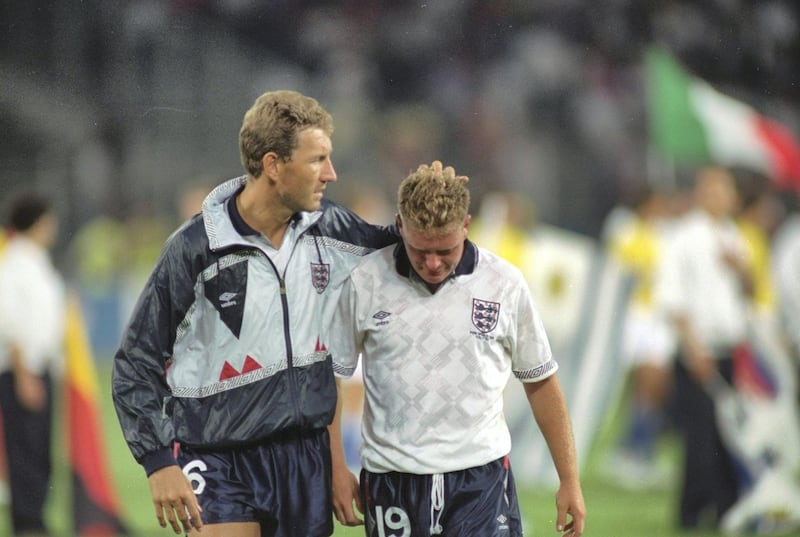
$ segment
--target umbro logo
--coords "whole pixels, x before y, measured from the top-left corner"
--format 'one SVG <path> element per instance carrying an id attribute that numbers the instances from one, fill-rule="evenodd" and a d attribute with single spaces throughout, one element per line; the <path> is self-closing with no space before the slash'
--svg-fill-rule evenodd
<path id="1" fill-rule="evenodd" d="M 221 307 L 224 308 L 236 305 L 238 303 L 234 300 L 237 296 L 237 293 L 225 292 L 219 296 L 220 304 Z"/>
<path id="2" fill-rule="evenodd" d="M 381 310 L 371 316 L 377 321 L 376 325 L 379 326 L 390 324 L 388 320 L 386 320 L 391 314 L 391 313 Z"/>
<path id="3" fill-rule="evenodd" d="M 507 524 L 508 520 L 507 517 L 502 514 L 501 514 L 495 519 L 498 523 L 498 530 L 502 531 L 506 531 L 509 529 L 509 525 Z"/>

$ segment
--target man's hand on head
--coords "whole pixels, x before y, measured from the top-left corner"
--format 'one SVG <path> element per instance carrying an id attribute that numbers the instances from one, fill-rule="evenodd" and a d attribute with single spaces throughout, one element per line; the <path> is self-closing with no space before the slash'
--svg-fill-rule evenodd
<path id="1" fill-rule="evenodd" d="M 428 169 L 432 169 L 436 175 L 442 175 L 443 178 L 458 178 L 465 184 L 469 182 L 468 176 L 457 176 L 453 167 L 451 166 L 444 167 L 441 161 L 435 159 L 430 166 L 423 164 L 419 166 L 418 171 L 422 171 Z"/>

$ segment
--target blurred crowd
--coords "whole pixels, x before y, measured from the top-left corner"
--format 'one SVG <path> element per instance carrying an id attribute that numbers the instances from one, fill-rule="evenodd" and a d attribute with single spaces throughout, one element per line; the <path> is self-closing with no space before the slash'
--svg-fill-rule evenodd
<path id="1" fill-rule="evenodd" d="M 121 3 L 40 1 L 7 4 L 1 9 L 7 30 L 0 42 L 0 66 L 13 90 L 2 95 L 0 118 L 10 134 L 4 153 L 3 187 L 39 181 L 61 190 L 67 234 L 98 214 L 120 219 L 170 218 L 179 192 L 193 182 L 219 181 L 238 170 L 235 137 L 240 111 L 266 88 L 289 87 L 315 96 L 334 113 L 337 166 L 343 181 L 331 194 L 343 199 L 366 184 L 392 195 L 401 177 L 420 162 L 441 158 L 470 173 L 476 199 L 498 189 L 535 199 L 541 220 L 595 237 L 608 211 L 650 175 L 640 55 L 647 43 L 663 42 L 697 75 L 779 119 L 794 131 L 799 130 L 797 77 L 800 52 L 798 4 L 785 0 L 648 1 L 612 0 L 602 2 L 564 1 L 378 1 L 133 0 Z"/>

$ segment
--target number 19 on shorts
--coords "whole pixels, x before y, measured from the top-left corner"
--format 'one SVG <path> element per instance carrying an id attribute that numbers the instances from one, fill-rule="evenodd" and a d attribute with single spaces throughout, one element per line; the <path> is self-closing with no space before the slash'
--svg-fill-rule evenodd
<path id="1" fill-rule="evenodd" d="M 383 506 L 377 505 L 375 508 L 375 517 L 377 533 L 378 537 L 411 537 L 411 526 L 408 516 L 404 510 L 398 507 L 389 507 L 384 511 Z M 396 530 L 401 530 L 401 533 L 395 533 Z"/>

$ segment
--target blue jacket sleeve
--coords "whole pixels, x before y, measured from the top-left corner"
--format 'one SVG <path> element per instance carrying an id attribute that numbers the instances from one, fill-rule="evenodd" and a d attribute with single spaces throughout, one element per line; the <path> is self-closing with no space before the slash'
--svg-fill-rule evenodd
<path id="1" fill-rule="evenodd" d="M 173 456 L 174 432 L 167 408 L 170 392 L 166 379 L 166 371 L 170 360 L 178 326 L 194 300 L 194 286 L 201 263 L 196 262 L 205 234 L 200 235 L 202 222 L 196 219 L 193 224 L 177 232 L 168 241 L 138 300 L 113 361 L 112 372 L 112 397 L 124 437 L 135 459 L 144 466 L 148 475 L 159 468 L 176 463 Z"/>

